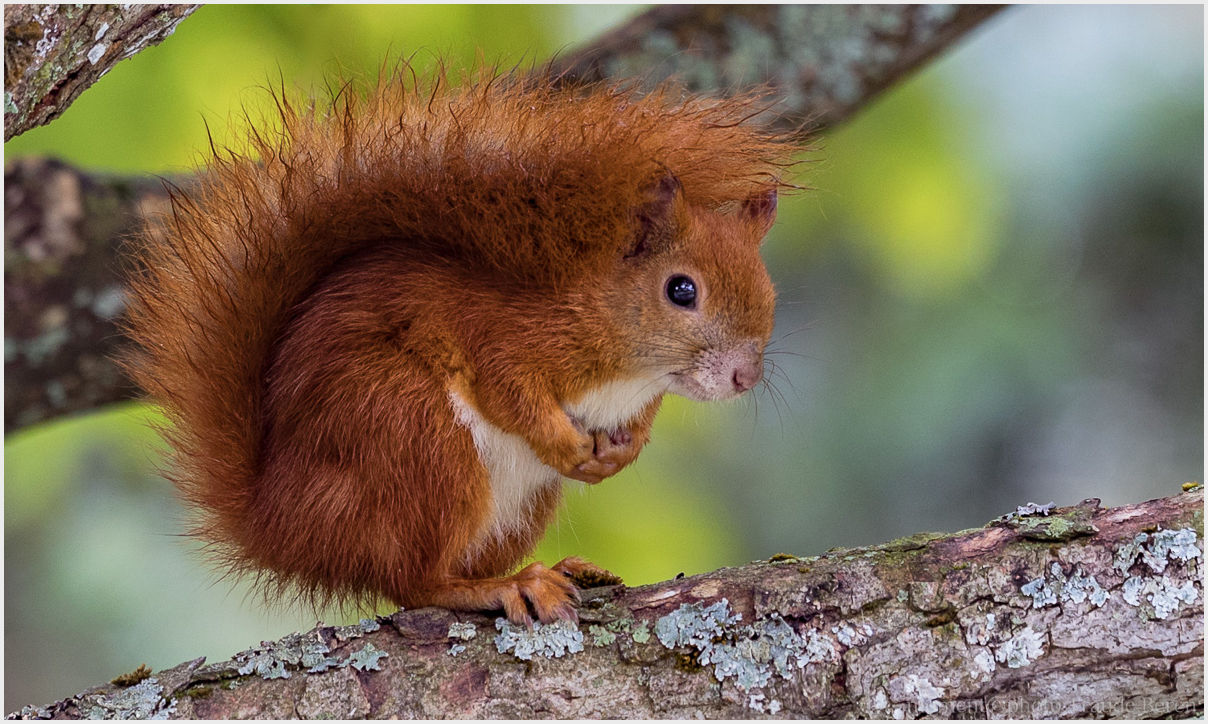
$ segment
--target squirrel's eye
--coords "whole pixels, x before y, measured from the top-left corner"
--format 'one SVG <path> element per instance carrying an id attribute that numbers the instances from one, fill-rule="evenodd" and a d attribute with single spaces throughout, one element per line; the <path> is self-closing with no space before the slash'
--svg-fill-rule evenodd
<path id="1" fill-rule="evenodd" d="M 667 297 L 673 304 L 686 308 L 694 308 L 698 290 L 695 283 L 689 276 L 677 275 L 670 278 L 667 283 L 666 290 Z"/>

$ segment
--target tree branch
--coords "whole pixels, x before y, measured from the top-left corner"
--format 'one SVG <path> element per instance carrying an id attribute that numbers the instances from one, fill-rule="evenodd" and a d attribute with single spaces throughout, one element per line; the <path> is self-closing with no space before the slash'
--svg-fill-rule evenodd
<path id="1" fill-rule="evenodd" d="M 651 83 L 678 72 L 691 87 L 700 91 L 737 90 L 766 82 L 779 102 L 767 122 L 794 129 L 808 125 L 813 132 L 843 119 L 998 10 L 993 6 L 808 6 L 671 6 L 655 8 L 551 67 L 569 81 L 640 76 Z M 5 431 L 128 397 L 134 389 L 112 362 L 111 352 L 122 340 L 116 321 L 124 307 L 118 241 L 138 230 L 138 209 L 164 203 L 162 188 L 144 178 L 93 177 L 60 164 L 30 161 L 6 167 L 5 240 L 6 244 L 5 301 L 7 315 L 5 371 L 9 381 L 5 407 Z M 67 197 L 26 207 L 18 199 L 39 199 L 51 183 L 59 183 Z M 48 245 L 55 248 L 51 259 L 42 256 Z"/>
<path id="2" fill-rule="evenodd" d="M 817 557 L 774 556 L 772 560 L 632 589 L 612 587 L 585 592 L 578 627 L 565 624 L 525 631 L 484 616 L 427 608 L 347 627 L 324 626 L 243 652 L 224 663 L 187 662 L 130 686 L 103 685 L 45 708 L 25 707 L 24 717 L 319 718 L 571 718 L 778 717 L 959 718 L 1159 718 L 1203 715 L 1202 487 L 1178 496 L 1105 510 L 1094 499 L 1057 511 L 1034 505 L 981 528 L 948 535 L 924 533 L 870 548 L 834 550 Z"/>
<path id="3" fill-rule="evenodd" d="M 761 86 L 768 88 L 775 105 L 764 121 L 783 130 L 816 132 L 841 122 L 889 87 L 1004 7 L 997 5 L 670 5 L 656 7 L 556 63 L 553 68 L 571 81 L 591 82 L 606 79 L 633 78 L 648 89 L 673 77 L 695 93 L 724 94 Z"/>
<path id="4" fill-rule="evenodd" d="M 171 34 L 179 23 L 199 6 L 195 5 L 45 5 L 31 4 L 10 6 L 4 8 L 5 53 L 4 137 L 6 141 L 30 129 L 47 123 L 58 117 L 84 90 L 105 75 L 114 64 L 162 41 Z"/>
<path id="5" fill-rule="evenodd" d="M 5 430 L 133 397 L 138 391 L 115 366 L 113 355 L 124 341 L 116 325 L 125 303 L 121 247 L 144 213 L 166 210 L 167 200 L 158 178 L 90 175 L 57 161 L 31 158 L 10 163 L 5 175 Z"/>

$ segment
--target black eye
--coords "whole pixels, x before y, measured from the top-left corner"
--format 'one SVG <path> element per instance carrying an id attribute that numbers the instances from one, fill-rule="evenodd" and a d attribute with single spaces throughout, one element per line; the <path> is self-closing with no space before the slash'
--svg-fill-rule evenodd
<path id="1" fill-rule="evenodd" d="M 667 283 L 666 290 L 667 297 L 673 304 L 686 308 L 694 308 L 698 290 L 695 283 L 689 276 L 677 275 L 670 278 Z"/>

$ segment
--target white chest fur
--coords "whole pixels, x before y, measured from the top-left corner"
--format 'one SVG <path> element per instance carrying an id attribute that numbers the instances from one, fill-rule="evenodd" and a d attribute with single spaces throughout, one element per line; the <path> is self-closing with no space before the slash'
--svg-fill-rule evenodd
<path id="1" fill-rule="evenodd" d="M 454 391 L 449 392 L 456 421 L 470 431 L 480 460 L 488 473 L 492 497 L 492 510 L 487 524 L 479 536 L 479 540 L 505 536 L 519 527 L 529 510 L 534 494 L 543 487 L 556 483 L 560 477 L 557 471 L 541 462 L 522 437 L 504 431 L 487 421 L 476 408 Z"/>
<path id="2" fill-rule="evenodd" d="M 665 378 L 644 378 L 640 377 L 610 381 L 590 390 L 579 399 L 563 406 L 569 415 L 577 419 L 588 429 L 615 430 L 630 420 L 658 395 L 666 392 L 668 384 Z"/>
<path id="3" fill-rule="evenodd" d="M 480 460 L 488 472 L 492 495 L 492 508 L 489 520 L 479 536 L 479 541 L 504 536 L 520 527 L 527 517 L 535 494 L 541 489 L 558 481 L 560 474 L 539 459 L 522 437 L 504 431 L 487 421 L 475 407 L 455 391 L 450 390 L 449 394 L 456 421 L 471 433 Z M 666 382 L 643 378 L 609 382 L 591 390 L 579 399 L 565 405 L 564 410 L 588 429 L 616 429 L 632 418 L 656 396 L 666 391 Z"/>

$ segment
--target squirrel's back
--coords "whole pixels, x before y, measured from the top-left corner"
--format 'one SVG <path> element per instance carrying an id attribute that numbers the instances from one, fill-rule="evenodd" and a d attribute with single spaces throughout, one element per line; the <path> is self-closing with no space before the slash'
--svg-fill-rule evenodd
<path id="1" fill-rule="evenodd" d="M 418 84 L 405 66 L 366 92 L 346 85 L 329 106 L 301 105 L 275 94 L 279 128 L 249 128 L 240 148 L 218 149 L 189 191 L 174 190 L 172 213 L 149 224 L 136 252 L 128 330 L 138 349 L 125 363 L 136 382 L 162 405 L 170 424 L 165 432 L 175 451 L 171 476 L 200 516 L 194 533 L 210 545 L 212 553 L 237 573 L 256 567 L 240 544 L 264 445 L 266 369 L 281 335 L 301 301 L 341 260 L 384 243 L 464 267 L 556 288 L 589 278 L 613 260 L 651 181 L 670 171 L 680 180 L 690 203 L 709 209 L 732 205 L 759 188 L 774 188 L 789 145 L 741 122 L 759 108 L 752 97 L 727 100 L 693 98 L 668 88 L 643 96 L 619 87 L 560 90 L 550 83 L 485 72 L 455 88 L 442 73 Z"/>

